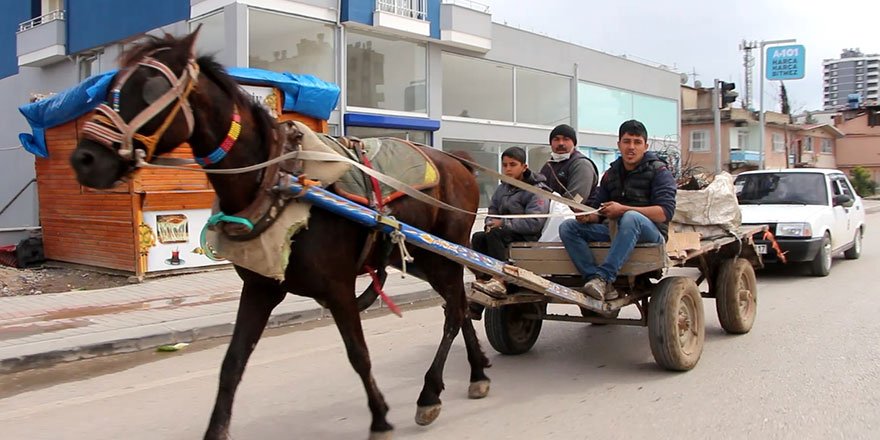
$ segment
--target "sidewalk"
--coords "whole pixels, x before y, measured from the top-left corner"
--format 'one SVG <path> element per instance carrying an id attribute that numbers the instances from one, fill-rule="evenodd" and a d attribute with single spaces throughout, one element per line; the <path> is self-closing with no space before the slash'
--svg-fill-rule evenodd
<path id="1" fill-rule="evenodd" d="M 94 357 L 156 348 L 161 345 L 231 336 L 238 305 L 241 282 L 232 268 L 200 273 L 165 277 L 127 286 L 99 290 L 0 298 L 0 373 L 5 373 Z M 329 312 L 310 298 L 290 295 L 274 310 L 269 323 L 270 328 L 314 321 L 330 317 Z M 427 283 L 411 276 L 401 277 L 399 271 L 390 271 L 384 291 L 400 306 L 440 298 Z M 369 282 L 369 277 L 359 277 L 356 292 L 364 291 Z M 388 307 L 379 298 L 372 309 L 380 309 Z"/>

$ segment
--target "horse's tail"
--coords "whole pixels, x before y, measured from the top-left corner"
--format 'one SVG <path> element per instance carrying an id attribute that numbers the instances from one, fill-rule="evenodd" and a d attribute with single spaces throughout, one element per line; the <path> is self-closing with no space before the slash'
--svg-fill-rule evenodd
<path id="1" fill-rule="evenodd" d="M 475 174 L 475 169 L 469 162 L 475 162 L 474 158 L 466 151 L 460 150 L 456 150 L 454 151 L 450 151 L 449 154 L 454 157 L 458 159 L 463 159 L 458 161 L 469 170 L 473 174 Z"/>

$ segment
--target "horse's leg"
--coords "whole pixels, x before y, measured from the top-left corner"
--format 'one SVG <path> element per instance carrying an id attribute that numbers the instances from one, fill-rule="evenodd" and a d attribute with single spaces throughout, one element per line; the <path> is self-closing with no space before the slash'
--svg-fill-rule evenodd
<path id="1" fill-rule="evenodd" d="M 443 371 L 451 345 L 465 321 L 466 301 L 463 278 L 463 267 L 445 258 L 426 251 L 414 250 L 415 262 L 422 267 L 431 267 L 426 272 L 429 284 L 446 300 L 445 317 L 441 341 L 430 368 L 425 375 L 425 382 L 417 402 L 416 424 L 424 425 L 430 424 L 439 416 L 442 406 L 440 395 L 444 388 L 443 379 Z M 471 370 L 471 388 L 468 395 L 475 398 L 484 397 L 488 392 L 488 378 L 483 371 L 490 364 L 479 346 L 472 323 L 466 321 L 464 334 Z"/>
<path id="2" fill-rule="evenodd" d="M 350 363 L 361 379 L 367 394 L 369 407 L 372 415 L 372 420 L 370 428 L 370 440 L 392 439 L 393 426 L 387 421 L 386 416 L 389 409 L 371 373 L 371 363 L 356 302 L 351 297 L 355 287 L 353 278 L 350 282 L 338 282 L 336 286 L 327 286 L 327 292 L 339 292 L 335 295 L 331 294 L 326 296 L 328 305 L 344 343 Z"/>
<path id="3" fill-rule="evenodd" d="M 218 393 L 213 411 L 205 437 L 206 440 L 224 440 L 230 438 L 228 433 L 235 393 L 249 358 L 264 330 L 272 310 L 283 300 L 285 294 L 276 281 L 236 268 L 244 281 L 234 331 L 221 368 Z"/>

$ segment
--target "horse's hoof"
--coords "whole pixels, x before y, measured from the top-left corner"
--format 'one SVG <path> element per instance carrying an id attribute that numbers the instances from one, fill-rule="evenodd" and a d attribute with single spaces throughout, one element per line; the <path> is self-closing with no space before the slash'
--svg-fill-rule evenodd
<path id="1" fill-rule="evenodd" d="M 434 404 L 436 405 L 424 406 L 418 406 L 415 420 L 418 425 L 425 426 L 430 424 L 438 418 L 442 408 L 442 404 Z"/>
<path id="2" fill-rule="evenodd" d="M 368 440 L 391 440 L 393 437 L 393 431 L 389 430 L 390 431 L 374 432 L 370 432 L 370 434 Z"/>
<path id="3" fill-rule="evenodd" d="M 468 397 L 471 399 L 481 399 L 487 396 L 489 392 L 490 386 L 490 380 L 482 380 L 470 383 L 468 391 Z"/>

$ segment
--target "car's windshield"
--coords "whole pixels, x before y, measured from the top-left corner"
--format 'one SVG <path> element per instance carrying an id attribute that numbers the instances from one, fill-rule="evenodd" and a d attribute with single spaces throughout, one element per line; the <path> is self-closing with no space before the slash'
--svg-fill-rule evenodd
<path id="1" fill-rule="evenodd" d="M 824 175 L 820 173 L 759 173 L 739 175 L 734 182 L 738 200 L 741 205 L 754 204 L 783 204 L 806 205 L 828 205 L 828 199 Z"/>

